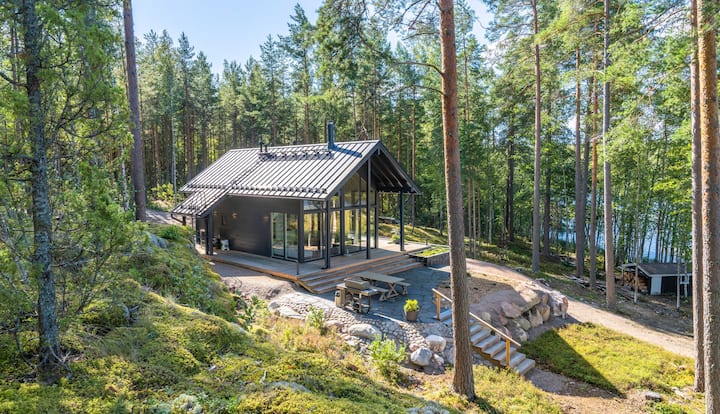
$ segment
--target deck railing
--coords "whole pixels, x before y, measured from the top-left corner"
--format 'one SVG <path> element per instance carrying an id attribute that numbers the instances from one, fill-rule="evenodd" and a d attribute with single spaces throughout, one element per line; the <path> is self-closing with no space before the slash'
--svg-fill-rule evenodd
<path id="1" fill-rule="evenodd" d="M 510 367 L 511 345 L 515 345 L 518 348 L 522 345 L 513 339 L 513 338 L 496 328 L 491 324 L 469 311 L 469 316 L 472 318 L 482 326 L 490 330 L 493 334 L 502 338 L 505 342 L 505 359 L 506 367 Z M 431 289 L 435 297 L 437 319 L 440 320 L 442 306 L 442 302 L 446 300 L 451 306 L 454 301 L 442 293 L 435 289 Z"/>

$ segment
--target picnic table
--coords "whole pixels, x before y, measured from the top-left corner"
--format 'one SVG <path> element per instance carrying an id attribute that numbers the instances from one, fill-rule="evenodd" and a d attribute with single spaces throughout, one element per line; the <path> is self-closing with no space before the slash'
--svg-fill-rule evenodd
<path id="1" fill-rule="evenodd" d="M 354 277 L 369 281 L 376 286 L 378 282 L 383 283 L 387 286 L 387 289 L 383 289 L 385 292 L 382 292 L 379 300 L 383 301 L 396 296 L 407 294 L 407 288 L 411 285 L 405 281 L 405 279 L 384 274 L 366 271 L 355 273 Z M 375 289 L 381 289 L 379 287 Z"/>
<path id="2" fill-rule="evenodd" d="M 352 286 L 348 286 L 345 282 L 336 285 L 337 292 L 336 295 L 336 306 L 343 307 L 349 305 L 355 311 L 359 313 L 369 313 L 371 306 L 371 297 L 377 294 L 382 294 L 383 289 L 370 288 L 364 289 L 360 289 Z"/>

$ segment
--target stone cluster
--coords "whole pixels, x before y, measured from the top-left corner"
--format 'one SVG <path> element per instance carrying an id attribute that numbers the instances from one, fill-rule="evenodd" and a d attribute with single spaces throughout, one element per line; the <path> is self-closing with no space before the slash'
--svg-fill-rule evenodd
<path id="1" fill-rule="evenodd" d="M 528 341 L 528 331 L 545 323 L 553 316 L 565 318 L 567 316 L 568 300 L 564 295 L 541 284 L 532 282 L 526 282 L 512 289 L 495 292 L 482 299 L 483 303 L 477 308 L 471 308 L 482 319 L 501 329 L 518 341 L 523 342 Z"/>
<path id="2" fill-rule="evenodd" d="M 271 312 L 284 317 L 304 320 L 311 309 L 321 309 L 324 313 L 326 327 L 339 333 L 346 343 L 362 352 L 366 351 L 368 345 L 377 337 L 394 340 L 399 344 L 405 345 L 409 355 L 409 360 L 413 367 L 428 373 L 442 372 L 446 363 L 452 363 L 454 359 L 454 351 L 452 347 L 452 329 L 441 322 L 421 323 L 409 323 L 404 321 L 392 319 L 383 319 L 370 315 L 359 314 L 345 309 L 336 307 L 333 302 L 314 296 L 297 292 L 278 297 L 269 303 L 268 307 Z"/>

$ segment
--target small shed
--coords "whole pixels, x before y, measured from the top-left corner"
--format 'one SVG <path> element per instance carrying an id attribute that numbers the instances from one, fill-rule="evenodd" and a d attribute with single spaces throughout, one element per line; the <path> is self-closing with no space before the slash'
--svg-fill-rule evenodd
<path id="1" fill-rule="evenodd" d="M 691 269 L 687 267 L 685 263 L 629 263 L 622 266 L 623 276 L 623 280 L 631 285 L 634 283 L 634 275 L 637 269 L 639 289 L 645 291 L 651 295 L 672 294 L 676 294 L 678 289 L 678 282 L 680 287 L 680 293 L 687 297 L 691 290 L 689 286 L 691 282 Z"/>

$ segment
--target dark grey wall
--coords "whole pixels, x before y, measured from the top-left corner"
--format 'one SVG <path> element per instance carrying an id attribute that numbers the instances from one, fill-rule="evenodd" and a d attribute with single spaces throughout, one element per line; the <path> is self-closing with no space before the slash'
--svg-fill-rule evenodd
<path id="1" fill-rule="evenodd" d="M 231 250 L 240 250 L 255 254 L 267 256 L 271 256 L 271 243 L 270 212 L 280 212 L 298 214 L 302 206 L 302 201 L 296 200 L 243 197 L 229 197 L 216 208 L 214 214 L 215 235 L 229 240 Z"/>

